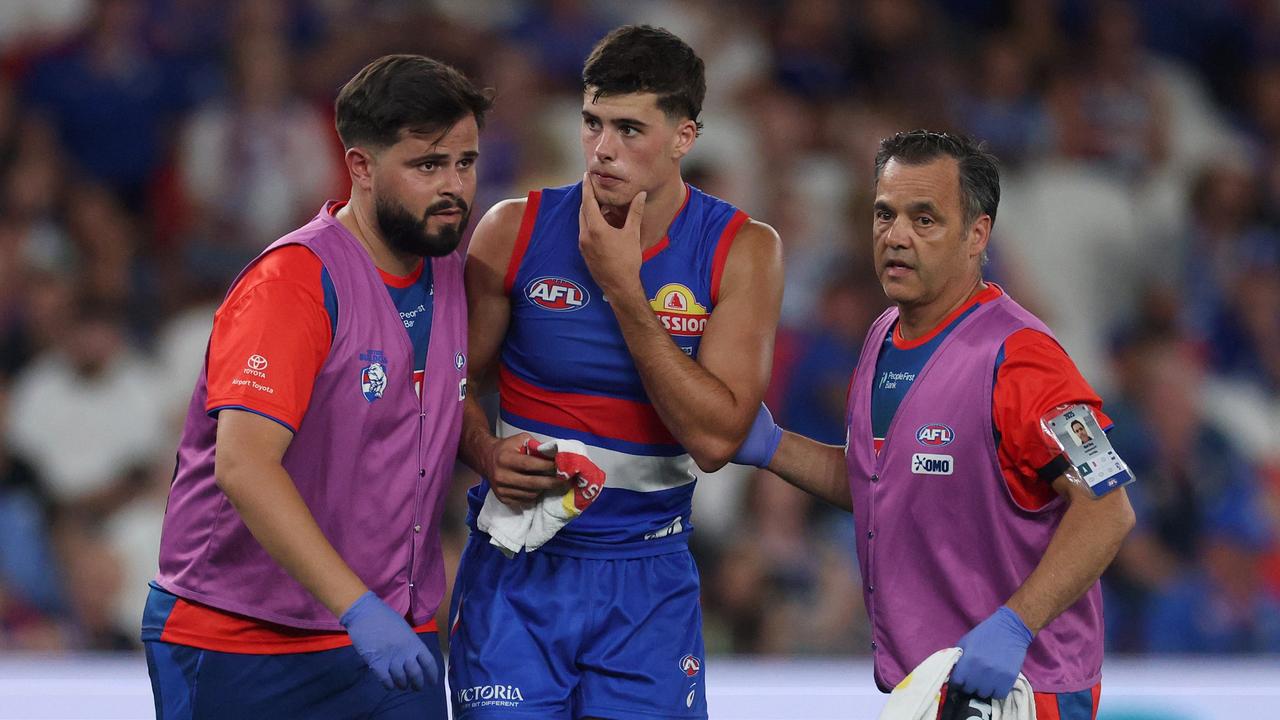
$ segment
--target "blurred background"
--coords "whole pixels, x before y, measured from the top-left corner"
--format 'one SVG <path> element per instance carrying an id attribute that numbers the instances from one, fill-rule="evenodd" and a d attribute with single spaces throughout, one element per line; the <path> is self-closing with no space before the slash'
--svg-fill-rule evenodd
<path id="1" fill-rule="evenodd" d="M 579 178 L 580 64 L 595 41 L 617 23 L 644 22 L 667 27 L 691 43 L 708 65 L 705 132 L 685 164 L 687 180 L 777 227 L 786 248 L 786 294 L 768 403 L 784 427 L 839 443 L 847 381 L 869 322 L 887 305 L 870 263 L 872 156 L 881 137 L 915 127 L 964 131 L 986 140 L 1003 162 L 1004 188 L 987 275 L 1047 322 L 1105 400 L 1114 444 L 1141 480 L 1130 489 L 1140 522 L 1104 579 L 1109 653 L 1280 654 L 1280 0 L 645 0 L 514 2 L 510 0 L 5 0 L 0 3 L 0 653 L 137 652 L 140 609 L 151 577 L 176 443 L 218 301 L 239 269 L 268 243 L 312 217 L 326 198 L 346 198 L 348 183 L 331 117 L 335 92 L 364 63 L 387 52 L 416 52 L 448 61 L 497 93 L 484 134 L 476 218 L 496 200 Z M 708 654 L 864 657 L 870 649 L 849 519 L 765 473 L 733 468 L 701 481 L 695 505 Z M 445 525 L 451 569 L 465 538 L 463 493 L 476 478 L 459 469 Z"/>

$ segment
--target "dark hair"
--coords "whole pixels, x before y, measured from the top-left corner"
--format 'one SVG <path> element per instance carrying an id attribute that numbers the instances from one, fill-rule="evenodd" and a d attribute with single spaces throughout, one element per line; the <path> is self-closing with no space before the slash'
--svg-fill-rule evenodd
<path id="1" fill-rule="evenodd" d="M 337 132 L 346 149 L 361 144 L 384 147 L 396 144 L 403 129 L 419 135 L 446 131 L 469 113 L 482 128 L 484 115 L 492 103 L 491 94 L 479 89 L 459 71 L 441 62 L 419 55 L 398 54 L 384 56 L 368 64 L 343 86 L 335 103 Z"/>
<path id="2" fill-rule="evenodd" d="M 1075 419 L 1070 423 L 1070 427 L 1074 430 L 1077 425 L 1079 425 L 1081 429 L 1087 429 L 1084 424 L 1081 420 Z"/>
<path id="3" fill-rule="evenodd" d="M 602 96 L 649 92 L 657 95 L 657 106 L 670 118 L 687 118 L 695 122 L 700 133 L 703 124 L 698 120 L 706 90 L 704 63 L 685 42 L 667 30 L 646 25 L 626 25 L 613 30 L 598 42 L 585 62 L 582 77 L 584 89 L 594 88 L 593 99 L 597 100 Z"/>
<path id="4" fill-rule="evenodd" d="M 965 223 L 971 223 L 984 214 L 990 216 L 994 225 L 1000 194 L 998 161 L 984 146 L 970 136 L 923 130 L 911 130 L 882 140 L 875 159 L 875 176 L 878 181 L 885 166 L 891 158 L 912 165 L 924 164 L 944 156 L 956 158 L 959 168 L 959 181 L 965 207 Z"/>

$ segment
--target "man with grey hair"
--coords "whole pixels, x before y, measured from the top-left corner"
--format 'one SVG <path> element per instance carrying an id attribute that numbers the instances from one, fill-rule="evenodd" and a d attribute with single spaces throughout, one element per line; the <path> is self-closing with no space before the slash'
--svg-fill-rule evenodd
<path id="1" fill-rule="evenodd" d="M 1109 427 L 1099 399 L 1045 325 L 981 275 L 999 198 L 999 172 L 994 158 L 970 138 L 917 129 L 884 140 L 877 155 L 873 229 L 875 267 L 884 292 L 894 303 L 870 329 L 848 396 L 846 447 L 825 445 L 778 428 L 764 407 L 734 460 L 770 469 L 792 484 L 853 513 L 878 687 L 887 692 L 934 652 L 957 644 L 963 651 L 950 676 L 951 685 L 977 698 L 1005 698 L 1020 672 L 1029 679 L 1041 717 L 1084 720 L 1096 716 L 1103 650 L 1100 578 L 1135 520 L 1122 485 L 1132 477 L 1077 461 L 1050 430 L 1089 413 Z"/>

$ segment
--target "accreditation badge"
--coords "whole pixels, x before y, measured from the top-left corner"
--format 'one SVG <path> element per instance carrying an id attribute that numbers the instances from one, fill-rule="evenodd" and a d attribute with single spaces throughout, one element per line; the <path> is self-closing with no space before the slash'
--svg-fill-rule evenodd
<path id="1" fill-rule="evenodd" d="M 1067 406 L 1061 406 L 1042 418 L 1041 425 L 1067 458 L 1071 466 L 1068 477 L 1086 488 L 1093 497 L 1097 498 L 1134 481 L 1135 477 L 1127 465 L 1113 449 L 1107 436 L 1100 426 L 1092 409 L 1088 405 L 1079 404 Z"/>

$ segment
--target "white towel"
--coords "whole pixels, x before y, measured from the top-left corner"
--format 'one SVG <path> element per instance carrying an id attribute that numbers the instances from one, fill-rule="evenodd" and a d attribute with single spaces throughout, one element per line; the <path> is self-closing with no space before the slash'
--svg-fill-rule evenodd
<path id="1" fill-rule="evenodd" d="M 574 440 L 554 439 L 540 444 L 532 440 L 522 449 L 528 453 L 555 460 L 557 476 L 571 482 L 570 489 L 562 493 L 545 492 L 542 498 L 529 509 L 511 508 L 500 501 L 491 489 L 487 494 L 477 521 L 477 528 L 491 536 L 490 542 L 510 558 L 522 550 L 533 551 L 545 544 L 567 523 L 578 516 L 598 497 L 606 478 L 605 473 L 589 459 L 584 444 Z"/>
<path id="2" fill-rule="evenodd" d="M 934 653 L 924 660 L 894 688 L 886 705 L 879 715 L 880 720 L 934 720 L 939 712 L 942 685 L 947 682 L 952 669 L 963 652 L 958 648 L 948 648 Z M 989 715 L 985 713 L 971 715 L 989 720 L 1036 720 L 1033 691 L 1025 677 L 1020 673 L 1011 692 L 1004 700 L 992 700 Z"/>

